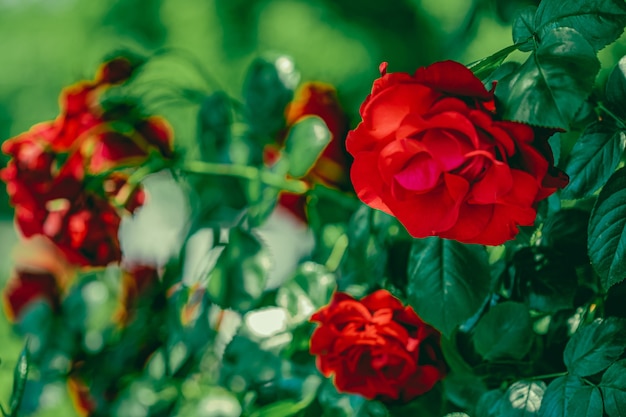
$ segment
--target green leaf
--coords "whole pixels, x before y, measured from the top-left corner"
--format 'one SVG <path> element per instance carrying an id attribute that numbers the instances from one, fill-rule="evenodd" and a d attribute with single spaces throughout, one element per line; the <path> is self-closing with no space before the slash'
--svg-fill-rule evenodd
<path id="1" fill-rule="evenodd" d="M 500 406 L 504 401 L 504 394 L 501 390 L 497 389 L 495 390 L 491 390 L 483 394 L 480 398 L 476 405 L 475 412 L 476 417 L 500 417 L 499 410 Z"/>
<path id="2" fill-rule="evenodd" d="M 288 173 L 294 177 L 299 178 L 304 176 L 313 166 L 331 139 L 331 134 L 323 120 L 317 116 L 307 116 L 302 118 L 290 128 L 288 136 L 285 143 L 285 155 L 288 159 L 289 163 Z"/>
<path id="3" fill-rule="evenodd" d="M 457 333 L 453 333 L 451 340 L 446 337 L 441 337 L 441 349 L 446 363 L 451 372 L 452 373 L 473 375 L 473 369 L 465 360 L 461 354 L 460 349 L 457 343 Z"/>
<path id="4" fill-rule="evenodd" d="M 448 398 L 450 402 L 463 409 L 470 409 L 487 390 L 487 388 L 482 377 L 470 374 L 464 374 L 452 373 L 447 375 L 443 382 L 446 397 Z"/>
<path id="5" fill-rule="evenodd" d="M 551 382 L 546 391 L 539 412 L 539 417 L 583 417 L 602 416 L 602 400 L 599 389 L 588 385 L 580 378 L 573 376 L 563 376 Z"/>
<path id="6" fill-rule="evenodd" d="M 602 398 L 599 388 L 592 386 L 586 385 L 573 392 L 568 404 L 567 413 L 567 417 L 603 417 L 603 405 Z"/>
<path id="7" fill-rule="evenodd" d="M 626 24 L 626 7 L 623 0 L 569 0 L 565 2 L 560 0 L 543 0 L 539 5 L 535 16 L 534 27 L 541 43 L 554 27 L 567 27 L 572 28 L 579 32 L 593 47 L 597 51 L 616 40 L 621 35 Z"/>
<path id="8" fill-rule="evenodd" d="M 29 371 L 30 363 L 30 359 L 29 344 L 27 339 L 27 341 L 19 356 L 14 370 L 13 381 L 13 387 L 9 403 L 9 415 L 12 417 L 17 417 L 20 406 L 23 398 Z"/>
<path id="9" fill-rule="evenodd" d="M 604 374 L 599 385 L 604 399 L 604 404 L 605 410 L 609 417 L 620 417 L 626 415 L 626 360 L 623 359 L 611 365 Z"/>
<path id="10" fill-rule="evenodd" d="M 481 318 L 476 327 L 473 338 L 476 351 L 487 360 L 506 358 L 521 359 L 528 353 L 533 341 L 532 323 L 527 307 L 520 303 L 509 301 L 497 305 L 491 308 L 486 315 Z"/>
<path id="11" fill-rule="evenodd" d="M 573 148 L 565 171 L 570 177 L 570 182 L 561 193 L 562 198 L 567 199 L 585 198 L 591 195 L 605 183 L 618 166 L 623 152 L 626 146 L 626 134 L 610 123 L 602 122 L 596 122 L 587 126 Z"/>
<path id="12" fill-rule="evenodd" d="M 525 52 L 532 51 L 535 46 L 532 41 L 534 33 L 534 22 L 535 14 L 537 10 L 537 6 L 527 6 L 527 7 L 519 11 L 513 23 L 513 40 L 516 44 L 520 44 L 520 50 Z"/>
<path id="13" fill-rule="evenodd" d="M 239 228 L 234 228 L 230 230 L 228 243 L 218 260 L 217 265 L 209 274 L 207 292 L 212 301 L 224 308 L 232 308 L 241 312 L 245 312 L 254 307 L 255 303 L 263 294 L 269 271 L 272 265 L 271 255 L 268 250 L 253 233 Z"/>
<path id="14" fill-rule="evenodd" d="M 564 351 L 564 362 L 568 371 L 574 375 L 582 377 L 593 375 L 604 370 L 617 360 L 624 351 L 626 340 L 626 320 L 610 317 L 603 320 L 597 320 L 588 325 L 581 328 L 574 334 L 567 344 Z"/>
<path id="15" fill-rule="evenodd" d="M 244 85 L 244 97 L 249 121 L 256 132 L 265 137 L 267 142 L 285 125 L 284 114 L 286 105 L 290 102 L 300 77 L 291 58 L 283 55 L 273 57 L 258 58 L 250 65 Z"/>
<path id="16" fill-rule="evenodd" d="M 541 381 L 528 381 L 522 380 L 514 383 L 510 386 L 505 394 L 503 399 L 500 403 L 499 411 L 500 415 L 510 417 L 527 417 L 538 416 L 539 411 L 546 388 L 546 384 Z"/>
<path id="17" fill-rule="evenodd" d="M 564 376 L 556 379 L 549 384 L 543 398 L 539 412 L 539 417 L 569 417 L 568 410 L 569 402 L 575 391 L 585 386 L 585 384 L 583 380 L 577 377 L 571 376 Z"/>
<path id="18" fill-rule="evenodd" d="M 624 109 L 626 102 L 626 56 L 623 56 L 618 62 L 609 75 L 606 82 L 605 91 L 607 102 L 616 113 L 621 116 L 626 116 L 626 110 Z"/>
<path id="19" fill-rule="evenodd" d="M 478 60 L 466 66 L 475 74 L 473 75 L 482 80 L 488 76 L 501 66 L 502 62 L 513 52 L 518 49 L 522 49 L 520 45 L 515 44 L 501 50 L 488 57 Z"/>
<path id="20" fill-rule="evenodd" d="M 588 232 L 589 239 L 588 244 L 588 251 L 592 264 L 600 277 L 602 285 L 606 289 L 624 280 L 626 276 L 626 168 L 621 168 L 612 175 L 600 193 L 591 214 Z"/>
<path id="21" fill-rule="evenodd" d="M 423 320 L 435 327 L 448 337 L 456 327 L 475 314 L 483 304 L 491 289 L 491 283 L 485 247 L 474 245 L 465 245 L 455 241 L 433 237 L 414 240 L 409 257 L 408 268 L 408 283 L 407 288 L 409 303 Z"/>
<path id="22" fill-rule="evenodd" d="M 228 154 L 228 146 L 230 139 L 230 127 L 232 119 L 230 98 L 224 92 L 220 91 L 204 98 L 200 106 L 198 114 L 198 134 L 197 138 L 202 160 L 209 162 L 230 162 Z"/>
<path id="23" fill-rule="evenodd" d="M 570 252 L 561 253 L 550 247 L 525 247 L 516 252 L 513 258 L 513 265 L 515 269 L 513 292 L 515 298 L 523 300 L 530 309 L 551 313 L 567 308 L 572 308 L 578 282 L 575 265 Z M 586 256 L 585 243 L 579 252 L 583 252 L 582 261 L 589 260 Z"/>
<path id="24" fill-rule="evenodd" d="M 570 209 L 562 209 L 547 218 L 541 230 L 541 236 L 538 243 L 541 247 L 551 248 L 567 257 L 567 261 L 572 263 L 576 266 L 580 266 L 588 262 L 587 251 L 587 232 L 590 213 L 584 210 L 574 208 Z"/>
<path id="25" fill-rule="evenodd" d="M 516 72 L 503 79 L 496 87 L 496 95 L 504 106 L 503 119 L 522 122 L 537 126 L 562 128 L 567 129 L 576 116 L 579 109 L 591 91 L 600 65 L 594 50 L 576 30 L 562 27 L 552 29 L 546 33 L 539 47 Z"/>
<path id="26" fill-rule="evenodd" d="M 306 262 L 299 267 L 294 278 L 282 285 L 279 289 L 276 296 L 276 301 L 277 305 L 286 309 L 296 323 L 306 320 L 310 317 L 311 313 L 328 303 L 336 286 L 336 280 L 334 275 L 327 270 L 324 266 L 311 262 Z"/>

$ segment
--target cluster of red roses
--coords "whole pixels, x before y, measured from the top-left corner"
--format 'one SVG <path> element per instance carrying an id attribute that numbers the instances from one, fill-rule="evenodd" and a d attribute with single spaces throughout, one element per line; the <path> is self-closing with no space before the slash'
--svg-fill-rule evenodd
<path id="1" fill-rule="evenodd" d="M 29 131 L 10 139 L 3 144 L 2 151 L 13 157 L 0 176 L 6 183 L 11 202 L 15 207 L 16 225 L 25 238 L 37 235 L 47 236 L 60 248 L 71 263 L 84 266 L 103 266 L 120 260 L 121 256 L 117 234 L 120 218 L 119 206 L 131 212 L 142 203 L 143 196 L 140 190 L 127 183 L 128 173 L 122 170 L 127 167 L 135 168 L 148 160 L 153 152 L 162 157 L 172 156 L 171 130 L 162 118 L 133 116 L 125 111 L 123 120 L 115 109 L 105 109 L 99 102 L 102 93 L 111 86 L 125 81 L 133 71 L 131 62 L 123 58 L 117 58 L 103 65 L 94 81 L 80 82 L 65 89 L 60 97 L 61 113 L 55 120 L 33 126 Z"/>
<path id="2" fill-rule="evenodd" d="M 359 198 L 368 205 L 396 217 L 414 237 L 438 236 L 467 243 L 498 245 L 514 238 L 520 227 L 534 224 L 537 203 L 568 183 L 567 176 L 555 167 L 547 136 L 527 125 L 498 119 L 495 97 L 471 71 L 459 63 L 447 61 L 418 69 L 414 75 L 403 73 L 386 73 L 386 63 L 381 66 L 381 78 L 375 81 L 371 92 L 361 107 L 362 122 L 348 134 L 345 145 L 354 158 L 350 178 Z M 447 373 L 439 345 L 439 333 L 421 320 L 410 307 L 405 307 L 386 291 L 380 290 L 359 301 L 344 293 L 336 293 L 330 304 L 313 315 L 311 320 L 320 324 L 311 338 L 311 352 L 318 357 L 318 367 L 325 376 L 335 375 L 335 384 L 339 390 L 385 401 L 398 400 L 407 401 L 431 389 Z"/>
<path id="3" fill-rule="evenodd" d="M 108 104 L 101 98 L 108 89 L 129 80 L 137 65 L 127 58 L 120 57 L 103 63 L 93 81 L 82 81 L 64 89 L 60 96 L 61 113 L 56 119 L 33 126 L 30 130 L 4 142 L 1 150 L 12 157 L 7 166 L 0 173 L 0 178 L 6 182 L 11 204 L 15 207 L 15 225 L 25 240 L 26 249 L 17 253 L 15 272 L 4 291 L 4 307 L 8 317 L 18 321 L 35 301 L 45 302 L 55 312 L 60 312 L 64 293 L 77 270 L 120 263 L 122 255 L 117 234 L 122 215 L 130 213 L 143 204 L 144 194 L 139 185 L 129 182 L 129 176 L 143 164 L 172 158 L 172 130 L 163 118 L 142 116 L 135 105 L 121 102 Z M 157 278 L 154 267 L 127 266 L 122 272 L 122 293 L 116 321 L 123 326 L 128 320 L 138 294 Z M 77 379 L 71 384 L 85 413 L 94 408 L 87 388 Z"/>

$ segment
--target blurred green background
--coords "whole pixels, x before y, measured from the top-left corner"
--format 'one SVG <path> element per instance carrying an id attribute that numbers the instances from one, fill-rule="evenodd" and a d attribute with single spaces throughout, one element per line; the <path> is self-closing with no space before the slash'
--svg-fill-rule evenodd
<path id="1" fill-rule="evenodd" d="M 389 62 L 389 70 L 412 72 L 418 67 L 444 59 L 453 59 L 466 64 L 491 54 L 511 44 L 511 21 L 519 8 L 539 2 L 535 0 L 392 0 L 231 0 L 0 0 L 0 141 L 29 129 L 32 124 L 54 118 L 58 113 L 58 93 L 63 87 L 79 80 L 92 78 L 99 63 L 114 50 L 131 49 L 149 55 L 164 48 L 173 47 L 188 50 L 215 82 L 209 87 L 183 58 L 162 59 L 162 65 L 154 70 L 161 83 L 200 89 L 208 93 L 216 89 L 223 89 L 238 98 L 248 64 L 261 53 L 276 52 L 292 56 L 304 80 L 318 80 L 334 84 L 354 126 L 358 121 L 358 109 L 378 74 L 378 65 L 384 61 Z M 0 401 L 5 402 L 11 390 L 12 369 L 22 344 L 2 315 L 0 322 Z M 171 120 L 176 132 L 176 141 L 183 147 L 194 142 L 196 108 L 192 106 L 154 105 L 147 101 L 150 110 L 162 112 Z M 10 274 L 10 254 L 15 238 L 11 223 L 12 213 L 3 190 L 0 201 L 0 287 Z M 73 415 L 63 387 L 51 387 L 49 410 L 39 415 Z M 607 52 L 613 62 L 623 47 L 617 52 Z M 3 166 L 7 158 L 0 155 L 0 162 Z"/>

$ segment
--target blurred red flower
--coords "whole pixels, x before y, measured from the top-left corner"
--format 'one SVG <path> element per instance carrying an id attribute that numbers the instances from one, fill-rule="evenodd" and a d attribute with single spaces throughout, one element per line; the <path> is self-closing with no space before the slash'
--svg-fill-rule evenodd
<path id="1" fill-rule="evenodd" d="M 0 178 L 7 183 L 7 190 L 16 211 L 16 224 L 25 237 L 41 234 L 55 242 L 71 262 L 80 265 L 103 266 L 120 260 L 121 255 L 117 234 L 122 207 L 131 212 L 143 203 L 143 194 L 135 185 L 127 184 L 128 170 L 142 166 L 154 153 L 160 158 L 170 158 L 172 154 L 172 130 L 163 118 L 139 116 L 136 108 L 129 104 L 121 110 L 114 107 L 105 109 L 99 101 L 101 94 L 113 84 L 121 82 L 130 76 L 132 66 L 122 58 L 117 58 L 104 64 L 99 71 L 95 81 L 83 81 L 64 89 L 60 96 L 61 113 L 55 120 L 34 125 L 30 130 L 4 142 L 1 150 L 12 157 L 7 166 L 0 173 Z"/>
<path id="2" fill-rule="evenodd" d="M 330 142 L 325 148 L 319 158 L 303 180 L 313 183 L 317 183 L 344 190 L 349 188 L 346 159 L 343 145 L 348 126 L 346 116 L 337 99 L 336 91 L 333 86 L 319 82 L 309 82 L 303 84 L 298 90 L 294 98 L 285 108 L 286 131 L 303 117 L 314 115 L 320 117 L 326 124 L 332 136 Z M 286 192 L 282 192 L 279 198 L 279 204 L 286 208 L 306 224 L 307 220 L 305 209 L 307 197 Z M 271 166 L 280 156 L 280 150 L 286 136 L 282 136 L 276 145 L 268 145 L 264 153 L 266 163 Z"/>

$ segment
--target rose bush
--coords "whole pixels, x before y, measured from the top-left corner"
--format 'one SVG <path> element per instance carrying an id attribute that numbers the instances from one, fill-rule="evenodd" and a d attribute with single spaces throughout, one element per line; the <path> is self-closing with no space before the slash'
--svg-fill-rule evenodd
<path id="1" fill-rule="evenodd" d="M 440 348 L 440 334 L 417 316 L 411 307 L 406 307 L 386 290 L 379 290 L 358 301 L 346 293 L 336 292 L 330 303 L 312 315 L 311 321 L 319 323 L 311 338 L 310 352 L 317 356 L 317 365 L 322 374 L 328 377 L 334 374 L 334 384 L 340 392 L 356 393 L 370 399 L 407 401 L 430 390 L 446 374 L 446 367 Z"/>
<path id="2" fill-rule="evenodd" d="M 553 166 L 553 157 L 546 137 L 536 135 L 532 127 L 521 123 L 499 120 L 494 96 L 468 68 L 456 62 L 444 61 L 419 69 L 412 75 L 405 73 L 386 73 L 386 63 L 381 66 L 382 77 L 375 81 L 371 92 L 362 105 L 360 111 L 363 120 L 347 137 L 347 149 L 354 157 L 351 178 L 359 198 L 370 206 L 396 216 L 413 237 L 438 236 L 467 243 L 497 245 L 513 238 L 518 233 L 518 226 L 532 226 L 536 216 L 536 204 L 567 183 L 567 177 Z"/>
<path id="3" fill-rule="evenodd" d="M 0 176 L 7 184 L 7 190 L 16 211 L 16 224 L 25 237 L 44 235 L 54 241 L 72 264 L 102 266 L 122 259 L 117 234 L 123 211 L 131 212 L 143 203 L 143 193 L 139 187 L 127 183 L 128 174 L 125 169 L 138 167 L 154 154 L 161 158 L 170 158 L 172 154 L 172 134 L 168 124 L 161 118 L 140 116 L 136 107 L 118 103 L 104 108 L 100 102 L 102 93 L 115 84 L 122 82 L 132 74 L 133 65 L 122 57 L 106 63 L 99 69 L 95 80 L 79 82 L 63 90 L 60 97 L 61 113 L 55 120 L 38 124 L 28 131 L 2 143 L 2 151 L 12 157 L 6 168 L 0 171 Z"/>

